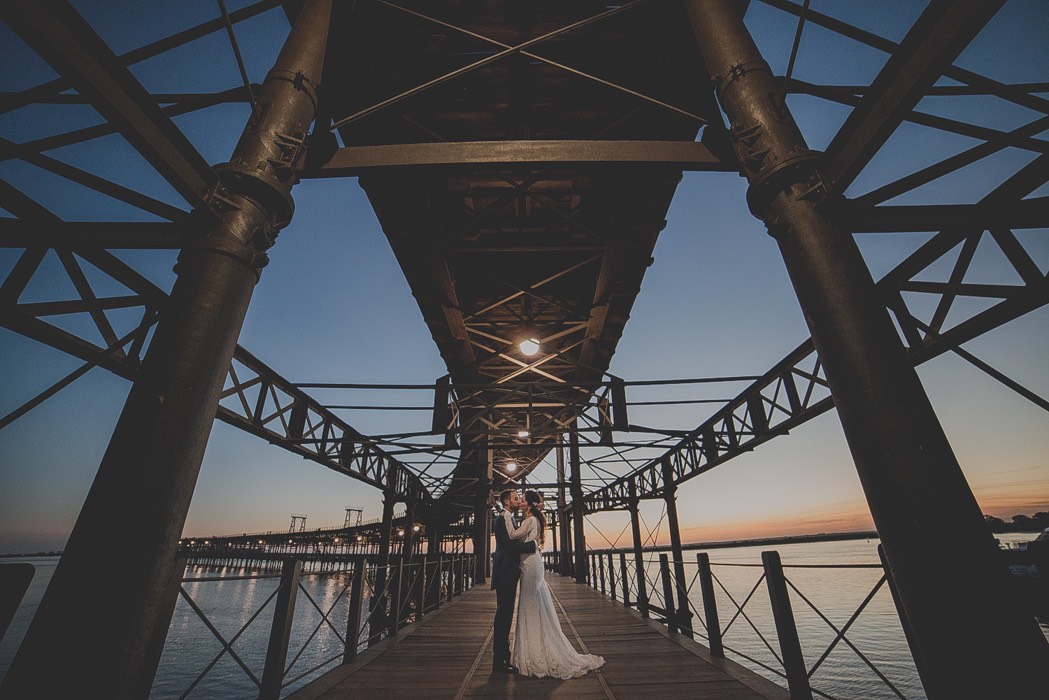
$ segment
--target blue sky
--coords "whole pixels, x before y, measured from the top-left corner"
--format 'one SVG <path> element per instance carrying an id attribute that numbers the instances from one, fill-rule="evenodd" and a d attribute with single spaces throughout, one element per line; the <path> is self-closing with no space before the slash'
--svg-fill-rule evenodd
<path id="1" fill-rule="evenodd" d="M 296 218 L 281 234 L 251 304 L 240 343 L 292 381 L 431 382 L 445 371 L 394 257 L 356 180 L 308 181 L 295 188 Z M 745 208 L 745 182 L 733 173 L 685 175 L 610 371 L 629 380 L 763 373 L 809 335 L 774 242 Z M 842 530 L 869 526 L 863 496 L 836 417 L 833 412 L 689 482 L 678 493 L 685 540 Z M 98 369 L 0 432 L 0 552 L 61 548 L 76 517 L 126 395 L 129 383 Z M 996 514 L 1049 510 L 1049 415 L 949 353 L 918 370 L 982 507 Z M 292 512 L 308 514 L 309 526 L 341 523 L 345 507 L 362 507 L 369 518 L 381 512 L 378 491 L 216 422 L 190 511 L 187 534 L 286 529 Z M 1039 0 L 1011 0 L 956 63 L 1004 82 L 1049 81 L 1049 5 Z M 216 16 L 213 3 L 75 2 L 76 6 L 118 53 Z M 240 81 L 225 34 L 219 33 L 136 67 L 132 71 L 153 92 L 207 91 L 234 88 Z M 968 343 L 965 348 L 1043 396 L 1049 396 L 1049 366 L 1043 359 L 1049 332 L 1049 312 L 1044 308 Z M 151 216 L 17 161 L 3 161 L 0 175 L 67 220 L 151 220 Z M 886 55 L 808 24 L 798 54 L 794 77 L 820 84 L 865 84 L 876 75 Z M 6 413 L 79 365 L 77 360 L 0 328 L 0 413 Z M 971 139 L 905 123 L 847 192 L 852 197 L 978 143 Z M 52 156 L 179 206 L 179 196 L 118 136 L 48 152 Z M 1010 149 L 898 199 L 893 204 L 974 202 L 1034 156 L 1029 151 Z M 227 104 L 175 119 L 210 163 L 228 159 L 249 109 Z M 923 7 L 921 2 L 865 3 L 813 1 L 811 7 L 897 41 Z M 45 104 L 0 115 L 0 135 L 18 143 L 59 131 L 64 124 L 99 121 L 89 107 Z M 1008 130 L 1040 116 L 1034 111 L 991 98 L 927 98 L 918 109 Z M 288 27 L 278 9 L 236 25 L 252 81 L 261 82 Z M 785 71 L 796 20 L 755 0 L 746 21 L 775 72 Z M 0 75 L 0 90 L 20 90 L 51 78 L 52 72 L 5 27 L 0 27 L 0 61 L 20 68 Z M 823 149 L 847 115 L 848 108 L 797 94 L 788 100 L 812 148 Z M 858 240 L 876 279 L 930 234 L 863 234 Z M 427 413 L 348 412 L 344 416 L 362 432 L 383 433 L 427 428 Z M 636 409 L 634 422 L 677 428 L 694 428 L 714 409 L 709 405 Z M 121 251 L 117 254 L 167 290 L 173 281 L 172 252 Z M 742 387 L 735 385 L 631 393 L 631 398 L 730 398 Z M 621 514 L 592 516 L 588 538 L 595 547 L 615 538 L 626 521 Z M 67 299 L 69 293 L 46 268 L 21 300 Z M 348 402 L 429 403 L 428 395 L 315 394 Z M 1019 231 L 1043 272 L 1049 267 L 1049 230 Z M 1000 262 L 988 257 L 974 271 L 984 282 L 1004 276 Z M 7 274 L 18 252 L 0 249 L 0 274 Z M 655 503 L 645 509 L 646 523 L 658 522 L 661 508 Z"/>

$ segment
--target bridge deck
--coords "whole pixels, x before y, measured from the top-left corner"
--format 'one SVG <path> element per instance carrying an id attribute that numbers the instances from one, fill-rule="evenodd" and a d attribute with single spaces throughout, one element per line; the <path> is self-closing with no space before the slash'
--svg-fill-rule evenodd
<path id="1" fill-rule="evenodd" d="M 577 649 L 604 656 L 607 664 L 596 673 L 568 681 L 492 674 L 491 625 L 496 605 L 494 593 L 481 586 L 393 638 L 371 648 L 351 664 L 337 668 L 290 696 L 296 700 L 319 698 L 560 698 L 583 700 L 614 698 L 706 698 L 712 700 L 755 700 L 789 697 L 786 691 L 729 660 L 711 659 L 706 648 L 612 602 L 590 588 L 574 583 L 571 579 L 548 573 L 547 577 L 559 606 L 562 627 Z"/>

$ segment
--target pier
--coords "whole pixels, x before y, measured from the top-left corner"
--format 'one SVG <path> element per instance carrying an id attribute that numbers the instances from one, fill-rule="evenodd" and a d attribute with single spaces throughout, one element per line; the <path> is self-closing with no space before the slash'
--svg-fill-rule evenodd
<path id="1" fill-rule="evenodd" d="M 990 0 L 930 0 L 908 17 L 880 17 L 893 39 L 795 0 L 471 1 L 267 0 L 216 6 L 192 22 L 179 3 L 134 6 L 134 37 L 108 7 L 81 13 L 69 0 L 6 0 L 0 8 L 20 68 L 43 77 L 0 96 L 6 131 L 0 143 L 13 182 L 0 181 L 0 327 L 74 360 L 76 367 L 0 417 L 0 430 L 17 430 L 24 417 L 97 368 L 131 383 L 61 558 L 0 688 L 3 697 L 148 698 L 165 651 L 178 648 L 175 613 L 198 617 L 220 649 L 184 692 L 186 698 L 220 659 L 233 660 L 261 699 L 331 697 L 811 698 L 823 694 L 811 677 L 840 645 L 849 646 L 898 697 L 904 697 L 848 635 L 874 596 L 889 606 L 913 665 L 912 684 L 931 699 L 1019 697 L 1043 682 L 1049 649 L 1035 613 L 1021 599 L 918 369 L 949 354 L 1028 406 L 1049 412 L 1047 398 L 972 351 L 966 344 L 1045 311 L 1049 299 L 1044 240 L 1049 224 L 1048 78 L 1010 55 L 1044 57 L 1045 29 L 1036 5 Z M 878 561 L 844 565 L 873 576 L 847 620 L 830 619 L 802 592 L 776 550 L 746 564 L 749 590 L 729 592 L 707 553 L 689 548 L 682 521 L 704 519 L 683 491 L 832 411 L 880 541 Z M 667 337 L 650 327 L 638 376 L 621 376 L 614 358 L 642 310 L 642 287 L 659 274 L 657 241 L 676 216 L 690 219 L 676 234 L 693 245 L 669 326 L 693 329 L 690 348 L 731 335 L 736 320 L 717 301 L 747 290 L 758 304 L 777 294 L 741 253 L 735 278 L 696 286 L 725 263 L 709 240 L 730 201 L 771 249 L 802 332 L 751 374 L 703 367 L 704 376 L 659 377 Z M 307 343 L 273 362 L 276 327 L 240 344 L 254 293 L 289 237 L 328 226 L 346 255 L 356 255 L 361 224 L 372 222 L 439 370 L 419 381 L 372 381 L 338 353 L 409 320 L 343 314 L 346 294 L 366 308 L 393 287 L 355 288 L 352 270 L 332 273 L 324 295 L 303 292 L 331 249 L 316 248 L 292 270 L 285 316 L 319 306 L 318 323 L 348 329 L 319 378 Z M 547 575 L 570 640 L 609 662 L 600 671 L 569 682 L 490 676 L 492 524 L 500 491 L 527 488 L 546 493 Z M 215 422 L 373 495 L 371 521 L 308 529 L 297 510 L 288 532 L 190 533 L 185 526 Z M 192 592 L 237 582 L 269 595 L 245 604 L 239 630 L 216 624 Z M 1024 82 L 1006 83 L 965 67 L 966 50 L 984 51 L 987 40 L 1001 43 L 993 57 L 1023 71 Z M 823 650 L 803 649 L 794 613 L 803 608 L 828 624 L 833 642 Z M 311 197 L 337 179 L 361 202 L 350 220 Z M 754 628 L 773 660 L 757 660 L 722 637 L 744 623 Z M 32 579 L 24 570 L 4 572 L 4 627 Z M 156 86 L 171 78 L 234 79 L 223 88 L 174 93 Z M 361 391 L 426 397 L 395 405 L 345 398 Z M 127 180 L 105 157 L 115 152 L 146 170 Z M 861 85 L 833 84 L 852 59 L 863 63 Z M 426 416 L 421 429 L 388 418 L 401 411 Z M 296 652 L 299 628 L 314 613 L 321 619 Z M 337 594 L 327 608 L 314 597 L 321 582 Z M 120 575 L 99 576 L 100 563 L 119 560 Z M 681 187 L 687 175 L 704 178 L 703 193 Z M 685 428 L 667 412 L 689 406 Z M 390 338 L 379 359 L 405 351 Z M 50 425 L 48 442 L 72 432 Z M 1022 334 L 1041 353 L 1045 337 Z M 606 537 L 596 520 L 623 529 Z M 919 126 L 937 139 L 912 140 Z"/>
<path id="2" fill-rule="evenodd" d="M 674 633 L 562 575 L 546 574 L 558 607 L 562 627 L 578 652 L 602 655 L 607 663 L 595 673 L 568 681 L 510 676 L 492 673 L 491 623 L 495 610 L 495 592 L 478 587 L 387 645 L 370 651 L 357 660 L 332 671 L 287 697 L 291 700 L 348 697 L 412 698 L 421 696 L 447 698 L 578 698 L 588 700 L 613 700 L 617 698 L 717 698 L 721 700 L 786 700 L 790 695 L 781 687 L 732 662 L 711 657 L 707 648 L 682 635 Z"/>

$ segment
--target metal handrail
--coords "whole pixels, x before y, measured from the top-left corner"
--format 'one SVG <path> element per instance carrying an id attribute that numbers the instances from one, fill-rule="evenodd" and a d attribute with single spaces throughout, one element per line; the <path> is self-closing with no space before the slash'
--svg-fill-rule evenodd
<path id="1" fill-rule="evenodd" d="M 709 641 L 713 641 L 703 630 L 712 631 L 705 622 L 692 630 L 684 613 L 702 620 L 709 619 L 708 612 L 692 599 L 701 571 L 696 561 L 669 559 L 668 564 L 696 567 L 694 575 L 683 583 L 676 580 L 661 590 L 648 571 L 650 566 L 661 566 L 655 550 L 646 550 L 641 559 L 641 566 L 631 565 L 627 568 L 626 587 L 630 599 L 623 603 L 629 607 L 639 607 L 636 601 L 638 576 L 644 575 L 652 599 L 647 607 L 657 615 L 656 619 L 689 635 L 696 634 Z M 902 700 L 907 697 L 848 636 L 850 630 L 887 582 L 887 577 L 884 573 L 867 593 L 844 625 L 838 626 L 782 572 L 779 577 L 789 590 L 820 618 L 834 633 L 834 637 L 811 666 L 803 669 L 805 679 L 810 679 L 840 644 L 846 645 L 886 688 Z M 779 668 L 754 657 L 737 648 L 725 645 L 722 649 L 783 679 L 791 680 L 789 663 L 746 611 L 755 604 L 755 594 L 767 580 L 764 571 L 742 600 L 738 600 L 716 574 L 710 572 L 711 580 L 731 603 L 733 610 L 732 618 L 717 630 L 717 645 L 722 646 L 722 639 L 742 618 L 775 660 Z M 604 580 L 606 568 L 614 564 L 605 562 L 606 555 L 627 551 L 614 548 L 603 550 L 589 550 L 590 586 L 607 596 L 601 586 Z M 815 570 L 870 569 L 885 570 L 881 564 L 871 563 L 817 564 L 778 564 L 778 554 L 776 560 L 779 569 Z M 709 566 L 766 569 L 766 563 L 711 562 Z M 677 590 L 681 601 L 688 604 L 680 611 L 673 600 L 666 600 L 665 591 Z M 833 699 L 832 695 L 810 684 L 804 689 L 811 694 Z M 624 584 L 622 575 L 614 579 Z M 781 636 L 784 630 L 777 630 L 777 637 Z M 791 668 L 800 669 L 796 661 Z M 791 612 L 790 625 L 794 624 Z"/>
<path id="2" fill-rule="evenodd" d="M 260 697 L 278 697 L 281 691 L 343 657 L 345 661 L 354 657 L 362 644 L 368 647 L 387 634 L 396 634 L 397 629 L 420 619 L 424 614 L 470 589 L 474 583 L 471 565 L 473 555 L 456 554 L 433 559 L 425 558 L 418 561 L 398 560 L 379 566 L 362 561 L 349 568 L 331 571 L 302 574 L 298 565 L 285 569 L 285 573 L 229 576 L 186 576 L 179 579 L 178 593 L 223 647 L 180 695 L 180 699 L 189 696 L 226 653 L 230 655 L 260 692 Z M 288 585 L 305 595 L 308 602 L 322 617 L 289 662 L 273 672 L 280 675 L 277 684 L 270 680 L 270 658 L 266 661 L 267 671 L 260 680 L 233 646 Z M 254 580 L 280 578 L 281 582 L 228 641 L 182 584 Z M 334 633 L 344 649 L 290 678 L 290 673 L 314 644 L 320 631 L 326 624 Z M 303 576 L 323 577 L 352 574 L 350 581 L 342 586 L 327 609 L 323 609 L 301 580 Z M 332 621 L 331 616 L 345 599 L 352 586 L 351 598 L 370 599 L 373 603 L 368 613 L 357 620 L 349 619 L 345 636 Z M 287 635 L 299 605 L 296 601 L 285 620 L 278 620 L 282 605 L 287 609 L 288 604 L 278 604 L 274 611 L 274 635 L 279 624 L 284 626 L 284 644 L 277 659 L 285 659 L 287 652 Z M 379 591 L 374 587 L 380 572 L 385 573 L 385 583 Z M 350 599 L 350 610 L 362 610 L 360 601 Z M 403 575 L 398 584 L 398 570 Z M 362 641 L 366 629 L 371 630 Z M 432 576 L 427 568 L 433 565 Z M 353 585 L 359 577 L 360 586 Z M 399 599 L 391 601 L 391 594 Z"/>

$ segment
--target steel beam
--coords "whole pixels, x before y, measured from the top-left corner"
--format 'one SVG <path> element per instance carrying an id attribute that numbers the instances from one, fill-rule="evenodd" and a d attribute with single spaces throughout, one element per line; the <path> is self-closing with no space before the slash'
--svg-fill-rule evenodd
<path id="1" fill-rule="evenodd" d="M 214 212 L 214 223 L 198 243 L 183 249 L 172 295 L 57 568 L 1 689 L 11 697 L 84 695 L 95 697 L 142 696 L 143 679 L 153 675 L 146 654 L 165 618 L 165 595 L 174 572 L 178 543 L 243 319 L 268 246 L 291 215 L 290 191 L 296 177 L 283 163 L 295 138 L 304 138 L 316 110 L 316 85 L 320 82 L 332 0 L 313 0 L 306 4 L 263 86 L 261 98 L 271 105 L 261 122 L 248 124 L 227 167 L 225 207 Z M 123 125 L 131 139 L 157 140 L 146 149 L 190 200 L 211 186 L 206 173 L 183 150 L 141 97 L 129 73 L 67 4 L 18 2 L 4 5 L 6 15 L 16 14 L 22 33 L 56 56 L 79 65 L 68 68 L 83 91 L 96 93 L 100 109 L 127 112 L 109 117 Z M 99 577 L 98 563 L 110 560 L 114 551 L 121 552 L 121 576 Z M 54 659 L 63 659 L 63 673 L 54 673 Z"/>
<path id="2" fill-rule="evenodd" d="M 404 168 L 441 167 L 443 172 L 450 168 L 489 169 L 582 168 L 594 166 L 665 166 L 674 170 L 735 172 L 738 166 L 719 158 L 703 143 L 691 141 L 543 141 L 516 140 L 512 141 L 448 142 L 345 147 L 338 150 L 323 164 L 305 169 L 299 174 L 303 178 L 323 178 L 355 176 L 370 172 Z"/>
<path id="3" fill-rule="evenodd" d="M 205 196 L 218 180 L 209 165 L 120 60 L 67 1 L 37 2 L 30 0 L 11 0 L 0 5 L 0 17 L 82 94 L 89 97 L 93 105 L 194 208 L 205 205 Z"/>
<path id="4" fill-rule="evenodd" d="M 912 651 L 928 674 L 922 678 L 930 698 L 1021 696 L 1040 683 L 1041 670 L 1049 661 L 1049 645 L 1035 623 L 1015 602 L 996 545 L 912 365 L 894 329 L 855 242 L 817 207 L 827 196 L 817 154 L 810 152 L 788 109 L 766 99 L 778 86 L 731 0 L 685 0 L 706 66 L 732 127 L 736 154 L 751 185 L 747 195 L 753 212 L 765 221 L 776 239 L 809 324 L 829 386 L 916 643 Z M 852 142 L 851 155 L 840 158 L 834 176 L 847 178 L 873 136 Z M 963 25 L 955 30 L 963 39 L 971 27 Z M 958 667 L 975 670 L 970 674 L 957 674 Z"/>
<path id="5" fill-rule="evenodd" d="M 933 0 L 925 10 L 883 67 L 858 105 L 849 116 L 827 148 L 823 172 L 830 192 L 844 192 L 912 109 L 961 52 L 1002 6 L 1005 0 Z"/>
<path id="6" fill-rule="evenodd" d="M 180 249 L 195 225 L 189 221 L 170 222 L 68 222 L 56 221 L 45 224 L 28 220 L 1 218 L 0 223 L 0 248 L 25 248 L 40 246 L 47 248 L 132 249 Z"/>
<path id="7" fill-rule="evenodd" d="M 994 228 L 1024 229 L 1049 227 L 1049 196 L 1015 201 L 1004 208 L 983 204 L 961 205 L 934 205 L 882 206 L 870 207 L 847 205 L 841 211 L 844 226 L 853 233 L 874 232 L 901 232 L 942 231 L 946 229 L 975 229 L 984 230 Z"/>

